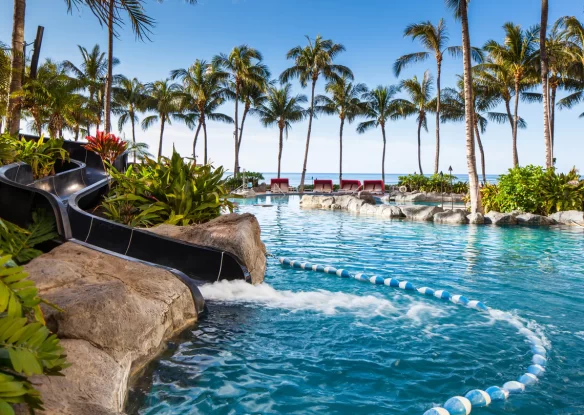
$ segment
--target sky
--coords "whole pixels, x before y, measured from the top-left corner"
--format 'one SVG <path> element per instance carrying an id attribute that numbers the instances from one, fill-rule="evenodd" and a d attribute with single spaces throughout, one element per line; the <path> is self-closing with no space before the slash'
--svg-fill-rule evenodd
<path id="1" fill-rule="evenodd" d="M 136 41 L 129 27 L 123 28 L 114 44 L 114 54 L 121 62 L 114 71 L 147 82 L 168 78 L 170 70 L 189 67 L 197 58 L 209 60 L 218 53 L 227 53 L 236 45 L 247 44 L 261 51 L 274 79 L 293 62 L 286 60 L 286 52 L 294 46 L 306 44 L 305 34 L 314 37 L 319 34 L 345 46 L 347 51 L 338 56 L 337 63 L 351 67 L 357 81 L 370 86 L 398 84 L 401 79 L 422 75 L 427 68 L 435 75 L 436 65 L 433 59 L 413 65 L 396 78 L 391 68 L 400 55 L 424 50 L 418 44 L 402 34 L 408 24 L 429 20 L 436 24 L 443 17 L 449 29 L 450 45 L 460 45 L 460 26 L 441 0 L 409 0 L 405 2 L 390 0 L 199 0 L 198 5 L 190 5 L 180 0 L 166 0 L 162 3 L 147 0 L 145 11 L 157 21 L 150 42 Z M 38 24 L 45 27 L 41 59 L 81 61 L 77 44 L 89 49 L 98 43 L 106 51 L 107 32 L 87 9 L 75 10 L 69 15 L 63 0 L 27 0 L 25 39 L 33 42 Z M 481 47 L 488 39 L 503 40 L 503 23 L 510 21 L 528 28 L 540 20 L 540 0 L 477 0 L 470 2 L 469 19 L 472 45 Z M 273 172 L 277 169 L 278 128 L 264 128 L 257 119 L 247 118 L 240 153 L 240 166 L 250 171 Z M 345 173 L 381 173 L 382 131 L 375 129 L 361 135 L 356 133 L 354 124 L 345 126 L 343 168 Z M 417 126 L 414 118 L 390 123 L 387 129 L 386 173 L 417 173 Z M 584 151 L 584 119 L 577 118 L 584 110 L 583 104 L 575 110 L 556 112 L 556 149 L 557 167 L 564 171 L 576 166 L 581 168 Z M 338 172 L 339 118 L 332 116 L 320 116 L 313 124 L 307 173 Z M 518 148 L 520 165 L 544 164 L 544 146 L 541 104 L 520 103 L 519 114 L 528 122 L 528 129 L 519 131 Z M 487 174 L 501 174 L 512 166 L 511 126 L 490 124 L 482 138 L 485 151 Z M 451 165 L 455 173 L 467 173 L 464 123 L 441 124 L 441 154 L 440 169 L 446 171 Z M 233 125 L 209 122 L 209 156 L 214 164 L 233 170 Z M 307 122 L 294 124 L 284 145 L 282 172 L 301 172 L 306 141 Z M 174 146 L 182 156 L 190 156 L 194 133 L 183 124 L 175 123 L 165 128 L 163 154 L 170 155 Z M 557 0 L 550 2 L 550 22 L 563 15 L 574 15 L 584 21 L 584 2 L 580 0 Z M 435 123 L 432 115 L 428 124 L 429 132 L 422 132 L 422 165 L 425 173 L 432 173 L 435 148 Z M 454 86 L 456 75 L 462 72 L 462 60 L 447 56 L 443 64 L 442 87 Z M 151 153 L 157 154 L 160 125 L 155 124 L 150 130 L 137 132 L 137 140 L 149 144 Z M 12 24 L 10 7 L 3 7 L 4 13 L 0 14 L 0 41 L 10 43 Z M 228 101 L 220 111 L 233 117 L 234 104 Z M 310 91 L 292 80 L 294 92 L 309 95 Z M 132 139 L 129 126 L 120 133 L 127 139 Z M 316 93 L 323 93 L 325 81 L 319 80 Z M 202 139 L 197 150 L 202 155 Z M 11 1 L 3 0 L 5 6 Z"/>

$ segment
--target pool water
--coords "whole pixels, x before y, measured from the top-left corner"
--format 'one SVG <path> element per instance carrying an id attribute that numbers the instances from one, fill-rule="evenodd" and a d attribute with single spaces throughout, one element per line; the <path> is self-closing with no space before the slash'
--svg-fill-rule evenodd
<path id="1" fill-rule="evenodd" d="M 300 209 L 298 196 L 241 200 L 237 211 L 255 213 L 262 227 L 262 238 L 271 254 L 404 280 L 480 300 L 490 307 L 507 312 L 497 317 L 403 290 L 281 266 L 275 258 L 269 258 L 265 284 L 256 287 L 240 282 L 223 282 L 202 287 L 209 313 L 177 338 L 132 389 L 127 411 L 131 414 L 419 414 L 453 396 L 514 380 L 524 373 L 532 358 L 528 342 L 511 323 L 520 322 L 537 334 L 549 352 L 545 375 L 524 393 L 484 409 L 474 409 L 472 414 L 584 414 L 584 229 L 438 225 L 355 215 L 350 213 Z"/>

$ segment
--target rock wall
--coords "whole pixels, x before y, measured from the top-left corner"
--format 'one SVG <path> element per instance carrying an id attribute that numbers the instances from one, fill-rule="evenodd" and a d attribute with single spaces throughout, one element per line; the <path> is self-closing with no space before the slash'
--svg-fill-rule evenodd
<path id="1" fill-rule="evenodd" d="M 266 266 L 266 249 L 260 237 L 261 231 L 257 219 L 252 214 L 228 214 L 219 217 L 204 224 L 187 226 L 162 225 L 149 229 L 151 232 L 198 245 L 211 247 L 229 252 L 239 258 L 248 269 L 252 277 L 252 283 L 257 284 L 263 282 Z"/>
<path id="2" fill-rule="evenodd" d="M 45 403 L 45 411 L 39 413 L 54 415 L 122 414 L 127 392 L 127 380 L 159 353 L 172 335 L 194 323 L 197 319 L 197 313 L 190 289 L 171 273 L 162 269 L 104 254 L 75 243 L 68 242 L 37 258 L 24 267 L 36 284 L 42 297 L 60 307 L 64 312 L 45 307 L 45 318 L 50 329 L 60 337 L 72 366 L 64 370 L 65 377 L 34 377 L 33 382 L 41 392 Z"/>

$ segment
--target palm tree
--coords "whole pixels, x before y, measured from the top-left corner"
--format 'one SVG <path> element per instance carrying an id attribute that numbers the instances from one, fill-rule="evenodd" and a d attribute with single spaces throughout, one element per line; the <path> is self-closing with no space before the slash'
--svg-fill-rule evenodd
<path id="1" fill-rule="evenodd" d="M 398 86 L 378 86 L 378 87 L 363 94 L 362 98 L 366 105 L 365 116 L 368 120 L 360 123 L 357 128 L 357 133 L 362 134 L 372 128 L 381 127 L 383 141 L 382 162 L 382 179 L 385 184 L 385 169 L 386 137 L 386 132 L 385 127 L 388 121 L 397 119 L 401 116 L 398 107 L 394 98 L 399 90 Z"/>
<path id="2" fill-rule="evenodd" d="M 546 167 L 548 168 L 552 167 L 552 147 L 550 127 L 549 84 L 549 66 L 547 50 L 547 32 L 549 9 L 548 0 L 541 0 L 540 38 L 539 36 L 541 78 L 543 97 L 543 111 L 544 137 L 546 160 Z"/>
<path id="3" fill-rule="evenodd" d="M 304 160 L 299 191 L 303 192 L 306 172 L 312 124 L 314 113 L 316 83 L 321 75 L 328 81 L 341 76 L 345 76 L 349 79 L 353 79 L 352 71 L 345 66 L 332 63 L 338 55 L 346 49 L 343 45 L 334 43 L 329 39 L 325 40 L 319 34 L 313 42 L 307 35 L 308 45 L 304 47 L 298 45 L 287 52 L 287 59 L 291 59 L 295 62 L 293 66 L 283 71 L 279 78 L 282 83 L 287 83 L 290 79 L 298 78 L 302 87 L 306 87 L 309 81 L 311 84 L 311 93 L 308 128 Z"/>
<path id="4" fill-rule="evenodd" d="M 10 83 L 11 63 L 11 59 L 10 54 L 7 47 L 4 43 L 0 42 L 0 132 L 2 132 L 2 126 L 4 118 L 8 115 L 7 110 L 9 94 Z"/>
<path id="5" fill-rule="evenodd" d="M 518 113 L 520 94 L 523 87 L 528 87 L 533 86 L 536 82 L 536 74 L 535 70 L 538 53 L 538 46 L 537 35 L 539 30 L 536 26 L 524 31 L 519 25 L 515 25 L 511 23 L 506 23 L 503 27 L 506 33 L 504 43 L 500 44 L 493 40 L 488 41 L 485 45 L 484 48 L 491 56 L 494 63 L 505 67 L 512 73 L 514 82 L 515 102 L 513 118 L 513 163 L 515 167 L 519 165 L 517 146 L 517 137 L 519 117 Z"/>
<path id="6" fill-rule="evenodd" d="M 146 101 L 148 97 L 146 93 L 145 87 L 137 78 L 129 79 L 122 76 L 119 80 L 113 91 L 113 98 L 114 108 L 113 113 L 118 116 L 118 130 L 121 132 L 129 120 L 132 133 L 132 144 L 136 144 L 135 124 L 140 121 L 136 113 L 143 112 Z M 134 162 L 136 162 L 137 155 L 134 151 Z"/>
<path id="7" fill-rule="evenodd" d="M 261 86 L 253 84 L 244 84 L 241 93 L 241 100 L 244 105 L 244 109 L 241 121 L 241 127 L 239 128 L 238 149 L 240 149 L 241 145 L 245 121 L 248 114 L 251 108 L 257 108 L 265 102 L 267 98 L 265 92 L 268 87 L 269 82 L 266 78 Z"/>
<path id="8" fill-rule="evenodd" d="M 97 130 L 101 123 L 103 111 L 103 93 L 105 84 L 104 82 L 107 76 L 108 64 L 106 53 L 101 51 L 97 43 L 90 51 L 79 45 L 78 46 L 82 59 L 81 65 L 79 67 L 68 60 L 63 62 L 64 68 L 74 76 L 78 82 L 78 87 L 86 90 L 89 96 L 89 105 L 97 116 Z M 113 57 L 112 66 L 119 65 L 119 60 Z M 88 135 L 90 129 L 91 125 L 87 125 Z"/>
<path id="9" fill-rule="evenodd" d="M 400 99 L 396 101 L 403 116 L 417 115 L 417 121 L 418 127 L 417 131 L 418 137 L 418 161 L 420 174 L 424 175 L 421 160 L 421 129 L 423 128 L 428 132 L 427 123 L 427 113 L 433 113 L 438 108 L 435 101 L 432 98 L 433 86 L 432 88 L 433 78 L 429 71 L 426 71 L 423 78 L 419 81 L 416 75 L 412 79 L 404 80 L 400 83 L 400 89 L 405 91 L 409 96 L 410 100 Z"/>
<path id="10" fill-rule="evenodd" d="M 214 121 L 230 123 L 235 122 L 232 118 L 224 114 L 216 112 L 217 108 L 224 103 L 227 92 L 225 88 L 221 86 L 221 81 L 225 79 L 227 75 L 225 72 L 219 71 L 216 65 L 198 59 L 187 69 L 180 69 L 171 71 L 171 79 L 178 79 L 182 81 L 185 93 L 189 96 L 187 105 L 198 114 L 197 120 L 198 124 L 193 143 L 193 158 L 196 158 L 196 147 L 199 133 L 202 127 L 204 135 L 204 163 L 207 164 L 207 134 L 206 123 L 207 119 Z"/>
<path id="11" fill-rule="evenodd" d="M 436 27 L 429 21 L 408 25 L 404 31 L 404 37 L 410 37 L 414 40 L 419 40 L 426 51 L 404 55 L 397 59 L 394 65 L 394 73 L 399 78 L 401 71 L 411 64 L 425 61 L 434 53 L 437 66 L 436 86 L 437 90 L 436 109 L 436 150 L 434 168 L 434 173 L 437 174 L 439 167 L 440 140 L 441 73 L 442 63 L 445 53 L 448 52 L 453 56 L 458 56 L 461 52 L 461 46 L 456 46 L 446 47 L 449 37 L 444 19 L 440 19 Z M 482 62 L 482 51 L 476 48 L 472 48 L 472 56 L 475 61 Z"/>
<path id="12" fill-rule="evenodd" d="M 291 129 L 292 123 L 301 121 L 306 117 L 307 111 L 300 104 L 307 102 L 307 97 L 303 95 L 290 96 L 292 87 L 289 83 L 280 88 L 274 87 L 270 87 L 265 102 L 258 105 L 250 110 L 250 114 L 258 116 L 262 124 L 266 127 L 277 125 L 279 129 L 278 173 L 278 178 L 280 178 L 281 166 L 281 160 L 283 148 L 283 135 L 285 130 L 287 139 L 289 130 Z"/>
<path id="13" fill-rule="evenodd" d="M 456 18 L 461 20 L 462 34 L 463 67 L 464 69 L 463 75 L 464 85 L 465 109 L 466 141 L 467 162 L 469 179 L 469 188 L 472 214 L 482 212 L 481 195 L 479 189 L 474 142 L 474 131 L 472 85 L 471 48 L 468 18 L 468 0 L 445 0 L 448 7 L 452 9 Z"/>
<path id="14" fill-rule="evenodd" d="M 17 94 L 22 91 L 23 78 L 22 80 L 23 69 L 25 64 L 23 51 L 24 41 L 25 14 L 26 0 L 14 0 L 13 28 L 12 37 L 12 57 L 11 74 L 10 89 L 7 126 L 9 133 L 13 135 L 17 134 L 20 128 L 20 119 L 21 97 Z"/>
<path id="15" fill-rule="evenodd" d="M 241 45 L 233 48 L 229 55 L 223 54 L 215 56 L 212 61 L 213 65 L 225 71 L 229 74 L 229 81 L 233 87 L 234 92 L 235 110 L 234 122 L 235 126 L 234 133 L 235 158 L 234 163 L 234 175 L 237 175 L 239 171 L 239 135 L 238 108 L 244 86 L 255 86 L 259 88 L 264 88 L 266 79 L 270 77 L 268 67 L 261 63 L 263 56 L 259 51 L 246 45 Z"/>
<path id="16" fill-rule="evenodd" d="M 172 83 L 168 80 L 156 81 L 152 83 L 146 84 L 145 89 L 148 96 L 145 107 L 149 110 L 156 112 L 158 114 L 145 117 L 142 122 L 142 127 L 145 131 L 156 122 L 160 122 L 160 134 L 158 154 L 159 160 L 162 155 L 162 149 L 164 129 L 167 122 L 170 126 L 172 120 L 183 120 L 180 113 L 184 96 L 182 87 L 178 84 Z"/>
<path id="17" fill-rule="evenodd" d="M 328 82 L 325 87 L 325 91 L 332 96 L 321 95 L 315 96 L 315 112 L 330 115 L 338 115 L 340 120 L 339 139 L 339 183 L 342 179 L 343 153 L 343 133 L 345 120 L 351 124 L 358 116 L 363 115 L 366 109 L 366 105 L 361 101 L 361 97 L 367 90 L 366 84 L 361 83 L 353 84 L 347 76 L 343 76 L 335 79 Z"/>

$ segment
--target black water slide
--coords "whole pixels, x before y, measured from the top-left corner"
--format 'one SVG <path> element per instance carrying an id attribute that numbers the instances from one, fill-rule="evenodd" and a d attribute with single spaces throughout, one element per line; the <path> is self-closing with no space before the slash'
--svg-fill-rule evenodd
<path id="1" fill-rule="evenodd" d="M 69 152 L 71 161 L 55 167 L 56 175 L 35 181 L 30 167 L 22 162 L 0 167 L 0 217 L 23 227 L 27 226 L 31 221 L 33 212 L 39 208 L 53 213 L 61 240 L 82 243 L 92 248 L 130 259 L 144 262 L 165 268 L 189 278 L 196 283 L 240 279 L 251 282 L 251 277 L 247 269 L 236 256 L 220 250 L 188 243 L 155 234 L 146 230 L 128 227 L 89 213 L 97 206 L 108 188 L 108 183 L 101 160 L 95 153 L 86 150 L 81 143 L 66 141 L 64 147 Z M 121 157 L 114 164 L 119 170 L 123 170 L 127 161 L 127 157 Z"/>

